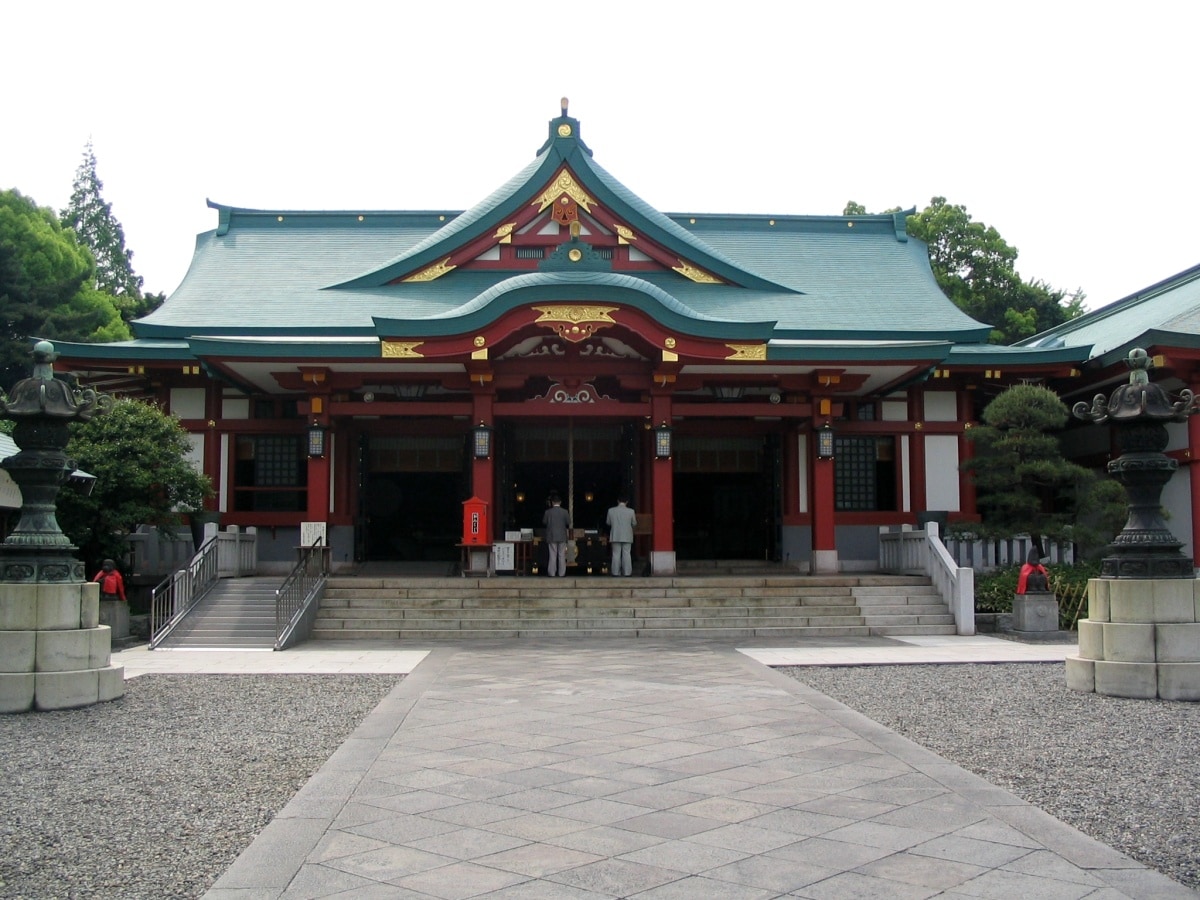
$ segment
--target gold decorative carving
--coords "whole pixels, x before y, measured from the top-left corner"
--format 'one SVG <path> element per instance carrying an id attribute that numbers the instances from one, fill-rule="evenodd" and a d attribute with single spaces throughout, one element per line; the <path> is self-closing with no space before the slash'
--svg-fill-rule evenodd
<path id="1" fill-rule="evenodd" d="M 415 349 L 423 345 L 423 341 L 410 342 L 402 341 L 392 341 L 384 340 L 381 345 L 381 355 L 385 358 L 423 358 L 424 354 Z"/>
<path id="2" fill-rule="evenodd" d="M 678 354 L 673 351 L 664 349 L 662 352 L 662 362 L 678 362 Z"/>
<path id="3" fill-rule="evenodd" d="M 566 123 L 563 123 L 558 126 L 557 131 L 558 135 L 564 138 L 569 137 L 572 133 L 572 129 L 570 125 Z"/>
<path id="4" fill-rule="evenodd" d="M 766 360 L 767 356 L 767 349 L 766 344 L 727 344 L 726 345 L 732 352 L 725 358 L 728 360 Z"/>
<path id="5" fill-rule="evenodd" d="M 677 343 L 675 337 L 667 337 L 664 341 L 664 346 L 669 349 L 674 349 Z"/>
<path id="6" fill-rule="evenodd" d="M 485 347 L 472 351 L 471 356 L 471 360 L 487 360 L 489 356 L 489 350 Z"/>
<path id="7" fill-rule="evenodd" d="M 501 244 L 510 244 L 512 240 L 512 235 L 516 227 L 515 223 L 507 223 L 498 227 L 493 237 Z"/>
<path id="8" fill-rule="evenodd" d="M 477 348 L 484 347 L 486 343 L 486 338 L 481 335 L 477 335 L 473 340 L 473 345 Z"/>
<path id="9" fill-rule="evenodd" d="M 673 270 L 694 282 L 703 283 L 719 284 L 724 282 L 705 271 L 694 266 L 680 259 L 680 265 L 672 268 Z"/>
<path id="10" fill-rule="evenodd" d="M 428 282 L 436 279 L 457 267 L 450 263 L 450 257 L 447 258 L 416 273 L 404 279 L 403 282 Z"/>
<path id="11" fill-rule="evenodd" d="M 610 315 L 618 307 L 596 306 L 562 306 L 538 306 L 532 307 L 541 314 L 534 324 L 541 324 L 549 327 L 565 340 L 575 343 L 585 340 L 590 337 L 598 330 L 616 324 Z"/>
<path id="12" fill-rule="evenodd" d="M 613 227 L 618 236 L 618 243 L 624 245 L 637 240 L 635 233 L 627 226 L 616 223 L 614 222 Z"/>
<path id="13" fill-rule="evenodd" d="M 573 262 L 578 262 L 582 259 L 583 253 L 578 249 L 573 247 L 568 253 L 568 258 Z"/>
<path id="14" fill-rule="evenodd" d="M 591 212 L 591 206 L 596 203 L 575 181 L 568 170 L 563 169 L 555 179 L 532 205 L 538 206 L 539 212 L 543 211 L 564 195 L 572 199 L 587 212 Z"/>

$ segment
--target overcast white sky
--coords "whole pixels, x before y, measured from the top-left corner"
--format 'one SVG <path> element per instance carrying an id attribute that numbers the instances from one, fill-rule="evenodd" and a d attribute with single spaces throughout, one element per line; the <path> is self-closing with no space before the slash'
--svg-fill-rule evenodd
<path id="1" fill-rule="evenodd" d="M 1066 290 L 1082 287 L 1094 309 L 1200 262 L 1200 198 L 1196 50 L 1200 4 L 1188 2 L 874 2 L 659 2 L 623 3 L 371 2 L 75 2 L 0 4 L 1 189 L 11 187 L 58 211 L 66 204 L 86 140 L 92 139 L 104 188 L 148 290 L 174 290 L 187 271 L 195 235 L 216 226 L 205 198 L 236 206 L 287 209 L 468 209 L 532 159 L 564 94 L 597 161 L 648 202 L 665 212 L 839 214 L 851 198 L 871 210 L 926 205 L 935 194 L 962 205 L 1019 249 L 1018 271 Z"/>

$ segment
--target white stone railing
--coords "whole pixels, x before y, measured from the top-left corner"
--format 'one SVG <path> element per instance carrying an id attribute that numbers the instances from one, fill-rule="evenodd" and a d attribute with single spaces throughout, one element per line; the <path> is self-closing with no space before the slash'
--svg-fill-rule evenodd
<path id="1" fill-rule="evenodd" d="M 253 526 L 241 529 L 237 526 L 229 526 L 223 531 L 218 531 L 215 523 L 205 523 L 205 541 L 214 533 L 218 541 L 218 576 L 222 578 L 250 576 L 257 574 L 257 529 Z"/>
<path id="2" fill-rule="evenodd" d="M 172 538 L 165 537 L 156 527 L 142 526 L 134 533 L 127 536 L 129 571 L 134 575 L 154 581 L 188 566 L 194 554 L 192 536 L 185 530 L 181 530 Z M 218 578 L 254 575 L 257 571 L 257 533 L 254 527 L 242 529 L 232 526 L 221 532 L 216 523 L 205 523 L 203 542 L 214 536 L 218 542 Z"/>
<path id="3" fill-rule="evenodd" d="M 967 566 L 977 571 L 985 572 L 1000 567 L 1020 565 L 1026 562 L 1029 552 L 1034 546 L 1033 540 L 1027 533 L 1000 540 L 984 540 L 963 536 L 948 535 L 944 540 L 945 547 L 959 566 Z M 1042 544 L 1044 554 L 1041 558 L 1051 564 L 1074 565 L 1074 545 L 1069 542 L 1053 542 L 1043 537 Z"/>
<path id="4" fill-rule="evenodd" d="M 879 537 L 881 571 L 896 574 L 914 574 L 927 576 L 947 604 L 955 622 L 957 633 L 961 635 L 975 635 L 974 594 L 974 572 L 972 568 L 958 565 L 939 538 L 938 524 L 931 522 L 921 531 L 904 525 L 898 533 L 882 526 Z"/>

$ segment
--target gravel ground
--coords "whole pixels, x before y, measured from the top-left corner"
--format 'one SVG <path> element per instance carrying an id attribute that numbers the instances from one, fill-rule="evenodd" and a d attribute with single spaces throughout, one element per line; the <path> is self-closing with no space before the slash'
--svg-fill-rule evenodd
<path id="1" fill-rule="evenodd" d="M 1069 691 L 1062 664 L 1009 664 L 1001 665 L 909 665 L 862 667 L 788 668 L 779 670 L 852 708 L 1044 810 L 1064 822 L 1190 887 L 1200 888 L 1200 704 L 1122 699 Z"/>
<path id="2" fill-rule="evenodd" d="M 400 679 L 396 676 L 274 675 L 155 675 L 129 680 L 124 698 L 80 710 L 0 716 L 0 897 L 51 900 L 58 898 L 192 898 L 201 896 Z"/>
<path id="3" fill-rule="evenodd" d="M 195 898 L 205 891 L 398 681 L 397 676 L 185 676 L 143 676 L 129 681 L 125 698 L 85 709 L 0 718 L 0 898 Z M 1069 692 L 1061 664 L 793 668 L 782 670 L 1188 886 L 1200 885 L 1200 704 L 1124 700 Z"/>

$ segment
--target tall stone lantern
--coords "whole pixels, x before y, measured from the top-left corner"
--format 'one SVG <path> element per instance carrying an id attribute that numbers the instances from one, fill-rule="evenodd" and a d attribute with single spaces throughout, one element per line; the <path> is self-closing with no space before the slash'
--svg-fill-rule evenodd
<path id="1" fill-rule="evenodd" d="M 0 546 L 0 712 L 9 713 L 85 706 L 121 697 L 124 692 L 123 668 L 111 665 L 111 628 L 99 624 L 99 585 L 85 581 L 85 565 L 74 556 L 75 548 L 57 525 L 56 501 L 60 489 L 76 466 L 65 454 L 70 422 L 87 420 L 111 406 L 111 397 L 80 389 L 53 373 L 54 348 L 44 340 L 35 346 L 33 376 L 16 383 L 9 397 L 0 392 L 0 417 L 17 421 L 13 439 L 21 451 L 0 462 L 21 491 L 23 501 L 18 526 Z"/>
<path id="2" fill-rule="evenodd" d="M 1195 577 L 1194 562 L 1168 528 L 1162 516 L 1161 492 L 1179 464 L 1164 454 L 1168 441 L 1167 422 L 1182 422 L 1200 410 L 1193 392 L 1185 390 L 1173 401 L 1161 387 L 1148 379 L 1153 363 L 1144 349 L 1132 349 L 1126 361 L 1131 371 L 1128 384 L 1118 387 L 1111 396 L 1097 395 L 1091 404 L 1077 403 L 1073 409 L 1075 417 L 1112 426 L 1120 456 L 1108 463 L 1109 474 L 1126 488 L 1129 512 L 1126 524 L 1114 540 L 1101 564 L 1101 576 L 1088 584 L 1089 616 L 1079 622 L 1079 655 L 1066 660 L 1067 684 L 1071 689 L 1124 697 L 1200 701 L 1200 582 Z"/>

